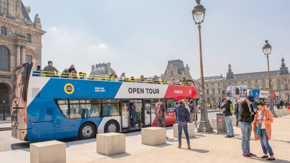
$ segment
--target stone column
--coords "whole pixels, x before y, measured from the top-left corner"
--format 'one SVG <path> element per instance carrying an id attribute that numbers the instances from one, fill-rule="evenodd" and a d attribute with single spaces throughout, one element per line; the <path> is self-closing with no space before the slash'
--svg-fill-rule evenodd
<path id="1" fill-rule="evenodd" d="M 20 49 L 21 45 L 18 44 L 16 45 L 17 49 L 16 47 L 17 54 L 16 58 L 17 62 L 16 60 L 16 66 L 14 67 L 16 67 L 21 64 L 21 62 Z"/>
<path id="2" fill-rule="evenodd" d="M 22 45 L 22 59 L 21 64 L 26 62 L 26 46 L 24 45 Z"/>

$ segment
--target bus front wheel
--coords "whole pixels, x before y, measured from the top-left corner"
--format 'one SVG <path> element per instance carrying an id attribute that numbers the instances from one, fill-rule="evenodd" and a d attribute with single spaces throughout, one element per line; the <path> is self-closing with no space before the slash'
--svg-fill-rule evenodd
<path id="1" fill-rule="evenodd" d="M 105 126 L 104 131 L 105 133 L 114 132 L 119 132 L 119 125 L 116 121 L 112 120 L 108 122 L 107 122 Z"/>
<path id="2" fill-rule="evenodd" d="M 96 134 L 96 130 L 94 126 L 90 123 L 86 123 L 84 124 L 80 127 L 79 134 L 79 138 L 83 140 L 84 139 L 88 139 L 93 138 Z"/>

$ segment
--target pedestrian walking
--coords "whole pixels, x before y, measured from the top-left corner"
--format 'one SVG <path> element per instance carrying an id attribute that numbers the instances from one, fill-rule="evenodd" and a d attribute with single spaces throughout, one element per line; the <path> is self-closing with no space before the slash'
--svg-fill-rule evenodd
<path id="1" fill-rule="evenodd" d="M 130 111 L 131 115 L 130 120 L 132 129 L 135 129 L 135 124 L 136 126 L 135 122 L 136 110 L 136 103 L 135 100 L 131 106 Z"/>
<path id="2" fill-rule="evenodd" d="M 190 144 L 190 142 L 188 132 L 188 125 L 187 125 L 190 121 L 190 115 L 187 108 L 185 108 L 184 104 L 183 106 L 183 101 L 179 101 L 177 106 L 176 105 L 176 102 L 175 105 L 177 107 L 177 108 L 178 112 L 178 121 L 179 119 L 178 128 L 178 139 L 179 145 L 176 147 L 181 148 L 181 140 L 182 130 L 183 128 L 186 137 L 188 148 L 189 149 L 191 149 Z"/>
<path id="3" fill-rule="evenodd" d="M 224 97 L 222 100 L 224 104 L 220 107 L 224 110 L 222 111 L 225 115 L 225 120 L 227 127 L 228 131 L 228 135 L 224 137 L 229 138 L 234 137 L 234 131 L 232 123 L 232 112 L 235 112 L 231 110 L 231 107 L 233 107 L 233 105 L 231 101 L 229 100 L 231 99 L 226 100 Z"/>
<path id="4" fill-rule="evenodd" d="M 267 161 L 268 159 L 270 161 L 275 160 L 274 155 L 274 154 L 270 145 L 269 144 L 269 140 L 271 140 L 271 123 L 273 123 L 273 117 L 271 111 L 265 109 L 264 104 L 265 103 L 261 100 L 259 100 L 257 104 L 259 111 L 256 115 L 255 118 L 254 124 L 253 124 L 255 136 L 255 141 L 260 140 L 261 145 L 263 150 L 264 156 L 260 157 L 263 158 L 268 158 Z M 270 156 L 270 158 L 269 158 L 268 157 L 268 152 Z"/>
<path id="5" fill-rule="evenodd" d="M 252 157 L 257 155 L 251 153 L 250 150 L 250 142 L 252 130 L 252 126 L 251 123 L 253 122 L 255 115 L 255 111 L 253 108 L 252 103 L 255 102 L 254 99 L 254 97 L 250 95 L 248 95 L 246 99 L 246 100 L 241 102 L 239 108 L 239 123 L 241 130 L 242 135 L 241 144 L 242 149 L 244 158 L 245 157 Z"/>
<path id="6" fill-rule="evenodd" d="M 210 103 L 210 110 L 212 110 L 212 103 Z"/>
<path id="7" fill-rule="evenodd" d="M 174 109 L 176 120 L 175 124 L 176 123 L 177 125 L 178 121 L 178 118 L 177 113 L 178 115 L 177 110 L 178 102 L 177 100 L 174 104 L 175 109 Z"/>
<path id="8" fill-rule="evenodd" d="M 219 101 L 218 106 L 219 110 L 220 109 L 221 103 Z"/>
<path id="9" fill-rule="evenodd" d="M 162 124 L 162 125 L 166 130 L 166 122 L 165 115 L 163 114 L 167 113 L 167 111 L 165 107 L 165 104 L 163 103 L 163 99 L 159 99 L 159 102 L 155 104 L 155 114 L 158 126 L 159 127 L 161 127 L 161 122 Z M 168 139 L 167 135 L 166 138 L 167 139 Z"/>
<path id="10" fill-rule="evenodd" d="M 36 68 L 33 72 L 33 76 L 41 76 L 42 70 L 40 64 L 39 66 L 38 64 L 37 69 Z"/>
<path id="11" fill-rule="evenodd" d="M 278 111 L 280 108 L 280 101 L 278 99 L 276 104 Z"/>
<path id="12" fill-rule="evenodd" d="M 43 73 L 46 74 L 46 77 L 56 77 L 55 74 L 56 73 L 58 73 L 58 70 L 53 66 L 53 62 L 52 61 L 48 61 L 48 65 L 43 69 Z"/>
<path id="13" fill-rule="evenodd" d="M 234 108 L 235 106 L 234 110 L 235 108 L 234 114 L 236 117 L 236 127 L 238 127 L 238 121 L 239 123 L 238 119 L 239 115 L 238 110 L 239 112 L 239 106 L 241 101 L 240 100 L 235 104 Z"/>
<path id="14" fill-rule="evenodd" d="M 188 106 L 189 106 L 190 110 L 190 117 L 192 124 L 194 121 L 196 128 L 197 126 L 197 124 L 196 119 L 197 121 L 196 117 L 197 111 L 197 107 L 194 103 L 192 99 L 191 99 Z"/>

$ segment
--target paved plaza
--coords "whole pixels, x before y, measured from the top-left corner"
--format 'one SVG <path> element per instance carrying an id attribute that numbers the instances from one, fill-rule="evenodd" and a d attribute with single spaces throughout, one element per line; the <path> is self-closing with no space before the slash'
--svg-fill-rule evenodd
<path id="1" fill-rule="evenodd" d="M 112 163 L 116 162 L 136 162 L 140 163 L 157 162 L 190 162 L 194 161 L 203 162 L 236 162 L 234 163 L 243 162 L 266 162 L 268 161 L 258 158 L 243 158 L 241 150 L 241 135 L 240 128 L 234 126 L 235 138 L 224 138 L 225 135 L 209 134 L 204 134 L 196 133 L 196 137 L 190 140 L 192 149 L 188 151 L 185 138 L 183 141 L 182 149 L 177 148 L 178 141 L 173 136 L 173 128 L 168 126 L 167 131 L 168 140 L 166 144 L 158 146 L 150 146 L 141 144 L 141 132 L 130 133 L 126 134 L 126 153 L 112 156 L 106 156 L 96 153 L 96 143 L 94 139 L 70 142 L 66 143 L 66 155 L 68 163 L 83 163 L 104 162 L 108 162 Z M 269 142 L 273 149 L 276 158 L 276 162 L 290 162 L 290 130 L 289 126 L 290 120 L 290 115 L 277 118 L 275 118 L 272 127 L 272 140 Z M 16 150 L 12 151 L 0 152 L 1 162 L 10 163 L 30 163 L 30 151 L 29 147 L 24 149 Z M 252 133 L 251 148 L 251 152 L 260 156 L 262 156 L 262 149 L 259 141 L 254 141 Z"/>

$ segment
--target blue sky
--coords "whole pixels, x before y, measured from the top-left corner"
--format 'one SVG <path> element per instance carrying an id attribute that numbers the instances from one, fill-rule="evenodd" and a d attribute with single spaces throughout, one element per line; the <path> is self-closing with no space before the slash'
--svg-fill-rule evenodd
<path id="1" fill-rule="evenodd" d="M 191 76 L 196 79 L 200 77 L 199 46 L 198 29 L 192 18 L 191 12 L 196 3 L 195 0 L 87 0 L 51 0 L 47 1 L 23 0 L 24 4 L 31 7 L 30 17 L 33 21 L 37 12 L 41 18 L 43 29 L 48 32 L 43 36 L 42 64 L 46 65 L 48 60 L 53 60 L 57 69 L 61 71 L 74 63 L 77 70 L 88 73 L 91 71 L 91 65 L 98 63 L 110 62 L 119 76 L 123 71 L 128 76 L 139 77 L 142 73 L 146 76 L 161 75 L 165 70 L 168 60 L 179 59 L 183 60 L 185 65 L 189 64 Z M 270 58 L 270 70 L 276 70 L 280 69 L 282 53 L 286 62 L 286 66 L 290 66 L 290 58 L 289 37 L 290 21 L 289 0 L 201 0 L 201 4 L 206 8 L 205 21 L 202 25 L 202 37 L 204 72 L 204 76 L 226 75 L 229 63 L 231 63 L 233 72 L 240 73 L 262 71 L 267 71 L 267 61 L 261 50 L 267 38 L 273 49 Z"/>

